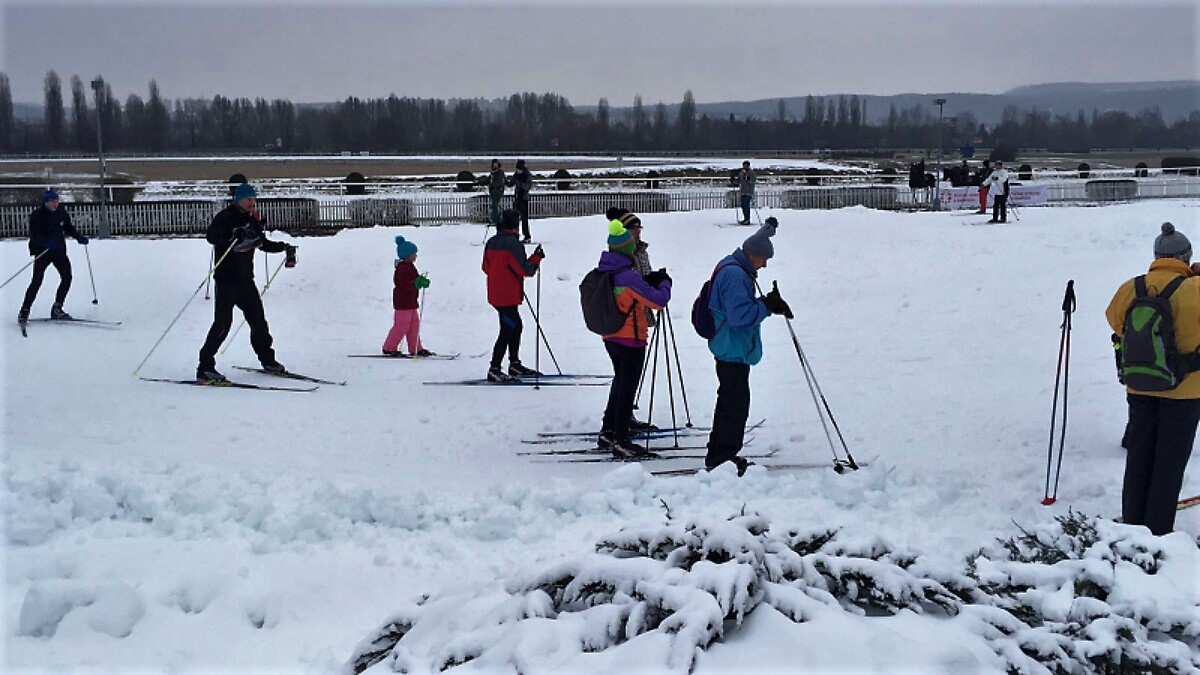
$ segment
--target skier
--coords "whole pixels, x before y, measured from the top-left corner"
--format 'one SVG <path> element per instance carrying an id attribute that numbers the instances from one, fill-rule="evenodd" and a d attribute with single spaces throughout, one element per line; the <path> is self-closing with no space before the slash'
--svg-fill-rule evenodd
<path id="1" fill-rule="evenodd" d="M 256 191 L 249 183 L 237 186 L 232 202 L 214 217 L 207 231 L 207 240 L 214 248 L 217 264 L 212 276 L 215 283 L 214 319 L 200 352 L 196 376 L 200 382 L 219 383 L 228 381 L 216 368 L 215 354 L 227 336 L 232 324 L 234 306 L 240 308 L 250 329 L 250 341 L 264 371 L 275 374 L 286 373 L 285 367 L 276 360 L 269 328 L 254 277 L 254 251 L 260 248 L 269 253 L 286 252 L 290 260 L 295 257 L 295 247 L 286 243 L 268 240 L 263 230 L 264 222 L 256 209 Z"/>
<path id="2" fill-rule="evenodd" d="M 524 298 L 523 283 L 525 278 L 535 275 L 545 255 L 540 244 L 528 259 L 516 232 L 519 225 L 519 215 L 516 210 L 506 209 L 501 215 L 497 234 L 487 240 L 481 267 L 486 276 L 488 302 L 497 310 L 499 321 L 499 331 L 493 350 L 487 380 L 493 382 L 506 382 L 518 377 L 541 375 L 535 369 L 524 367 L 519 358 L 520 340 L 523 326 L 519 311 Z M 506 350 L 509 357 L 509 366 L 507 374 L 499 367 Z"/>
<path id="3" fill-rule="evenodd" d="M 792 319 L 792 312 L 776 289 L 761 298 L 756 298 L 755 285 L 757 270 L 765 268 L 774 251 L 770 238 L 776 233 L 777 221 L 769 217 L 765 225 L 743 242 L 742 246 L 720 262 L 714 278 L 709 303 L 718 332 L 707 343 L 715 359 L 719 385 L 711 432 L 707 446 L 706 469 L 711 470 L 726 462 L 734 462 L 740 477 L 751 463 L 737 456 L 744 444 L 745 427 L 750 405 L 749 369 L 762 359 L 760 325 L 770 314 L 782 314 Z"/>
<path id="4" fill-rule="evenodd" d="M 1194 371 L 1200 363 L 1200 324 L 1197 320 L 1200 316 L 1200 264 L 1191 265 L 1192 247 L 1187 237 L 1168 222 L 1163 224 L 1154 244 L 1154 259 L 1143 279 L 1147 295 L 1158 296 L 1177 280 L 1181 280 L 1168 298 L 1177 352 L 1192 371 L 1174 388 L 1163 391 L 1140 391 L 1127 386 L 1128 423 L 1123 443 L 1127 449 L 1122 491 L 1122 521 L 1127 524 L 1146 525 L 1155 536 L 1173 531 L 1182 483 L 1200 419 L 1200 376 Z M 1139 277 L 1125 282 L 1116 292 L 1106 310 L 1106 317 L 1114 333 L 1119 336 L 1127 335 L 1126 315 L 1135 299 Z"/>
<path id="5" fill-rule="evenodd" d="M 394 321 L 382 347 L 383 355 L 393 357 L 403 356 L 399 349 L 402 339 L 406 339 L 410 356 L 433 356 L 433 353 L 424 348 L 420 338 L 420 320 L 418 308 L 418 296 L 420 291 L 429 287 L 430 282 L 427 276 L 419 273 L 415 265 L 418 249 L 415 244 L 398 235 L 394 239 L 396 246 L 396 259 L 393 279 L 394 285 L 393 296 Z"/>
<path id="6" fill-rule="evenodd" d="M 740 201 L 740 205 L 743 213 L 743 219 L 739 220 L 739 224 L 750 224 L 750 208 L 754 197 L 757 174 L 751 168 L 749 160 L 742 162 L 742 168 L 738 175 Z"/>
<path id="7" fill-rule="evenodd" d="M 632 442 L 630 432 L 634 401 L 645 358 L 648 333 L 642 309 L 659 310 L 666 306 L 671 296 L 671 278 L 664 269 L 652 272 L 643 277 L 633 268 L 637 242 L 627 225 L 637 221 L 635 214 L 628 213 L 609 223 L 608 250 L 601 254 L 597 269 L 610 274 L 617 307 L 625 316 L 625 321 L 619 331 L 603 336 L 605 348 L 613 365 L 614 374 L 597 444 L 611 451 L 616 458 L 626 459 L 647 454 L 646 447 Z"/>
<path id="8" fill-rule="evenodd" d="M 507 184 L 514 187 L 514 194 L 513 207 L 519 214 L 522 229 L 523 239 L 521 243 L 532 243 L 529 221 L 529 203 L 533 180 L 531 172 L 527 169 L 525 159 L 518 159 L 516 163 L 516 170 Z"/>
<path id="9" fill-rule="evenodd" d="M 984 183 L 988 188 L 993 204 L 992 218 L 987 222 L 992 223 L 1007 223 L 1007 201 L 1009 194 L 1009 173 L 1004 168 L 1002 161 L 996 161 L 995 168 Z"/>
<path id="10" fill-rule="evenodd" d="M 499 225 L 501 211 L 500 206 L 504 193 L 506 182 L 505 172 L 503 171 L 501 162 L 497 159 L 493 159 L 487 185 L 490 199 L 490 221 L 493 226 Z"/>
<path id="11" fill-rule="evenodd" d="M 977 214 L 983 215 L 987 213 L 987 205 L 989 189 L 989 184 L 988 179 L 992 171 L 990 160 L 984 160 L 978 174 L 979 184 L 979 207 Z"/>
<path id="12" fill-rule="evenodd" d="M 36 257 L 33 267 L 33 274 L 18 314 L 18 322 L 22 324 L 27 322 L 32 305 L 39 291 L 47 268 L 53 264 L 60 277 L 60 281 L 50 315 L 52 319 L 68 320 L 72 318 L 62 307 L 70 288 L 72 280 L 71 264 L 66 251 L 65 235 L 69 235 L 82 245 L 87 245 L 90 239 L 76 230 L 65 207 L 60 205 L 59 195 L 52 189 L 47 189 L 42 195 L 42 205 L 29 214 L 29 253 Z"/>

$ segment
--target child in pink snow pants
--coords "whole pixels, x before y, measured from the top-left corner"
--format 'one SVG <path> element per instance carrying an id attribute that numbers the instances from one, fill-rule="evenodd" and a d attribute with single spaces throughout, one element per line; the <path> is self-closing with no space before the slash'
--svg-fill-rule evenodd
<path id="1" fill-rule="evenodd" d="M 433 354 L 424 349 L 419 336 L 420 324 L 418 305 L 418 292 L 430 285 L 429 279 L 424 274 L 419 274 L 415 264 L 418 249 L 416 245 L 408 241 L 402 236 L 395 237 L 397 259 L 395 264 L 393 297 L 394 321 L 382 347 L 383 354 L 387 356 L 402 356 L 400 345 L 402 339 L 407 339 L 408 356 L 428 356 Z"/>

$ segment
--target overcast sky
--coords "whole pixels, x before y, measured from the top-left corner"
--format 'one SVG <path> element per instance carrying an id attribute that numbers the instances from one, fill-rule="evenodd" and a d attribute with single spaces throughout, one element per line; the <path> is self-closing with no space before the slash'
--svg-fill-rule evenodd
<path id="1" fill-rule="evenodd" d="M 278 1 L 272 4 L 155 1 L 139 3 L 0 0 L 1 70 L 10 77 L 14 100 L 41 103 L 44 73 L 54 68 L 66 84 L 75 73 L 87 80 L 102 74 L 122 101 L 131 92 L 145 96 L 147 81 L 155 79 L 165 97 L 286 97 L 295 102 L 334 101 L 350 96 L 499 97 L 522 91 L 561 93 L 577 105 L 592 105 L 605 96 L 613 106 L 627 106 L 639 92 L 647 104 L 678 101 L 689 88 L 700 102 L 843 93 L 884 94 L 945 91 L 998 93 L 1015 86 L 1060 81 L 1129 81 L 1197 79 L 1199 0 L 1095 2 L 1066 1 L 874 2 L 645 2 L 416 2 Z"/>

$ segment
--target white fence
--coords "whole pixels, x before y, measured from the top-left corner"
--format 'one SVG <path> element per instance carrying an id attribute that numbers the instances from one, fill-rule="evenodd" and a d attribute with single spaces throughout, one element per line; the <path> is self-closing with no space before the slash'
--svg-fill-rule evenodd
<path id="1" fill-rule="evenodd" d="M 394 192 L 360 197 L 339 195 L 306 196 L 296 188 L 282 191 L 295 196 L 261 198 L 258 205 L 270 227 L 298 234 L 332 233 L 342 228 L 489 222 L 490 197 L 479 193 Z M 678 212 L 706 209 L 735 209 L 738 202 L 737 190 L 722 186 L 696 186 L 664 189 L 588 191 L 580 190 L 533 192 L 530 202 L 530 218 L 568 217 L 601 214 L 610 206 L 620 206 L 638 213 Z M 859 176 L 856 183 L 846 184 L 852 177 L 821 176 L 790 183 L 760 185 L 755 198 L 756 207 L 775 209 L 825 209 L 859 205 L 880 209 L 901 210 L 928 208 L 933 189 L 913 190 L 901 183 L 867 182 Z M 215 213 L 228 203 L 223 197 L 205 196 L 193 199 L 146 199 L 124 204 L 108 204 L 106 210 L 114 236 L 202 236 Z M 1200 198 L 1200 177 L 1181 176 L 1134 178 L 1037 180 L 1033 182 L 1047 185 L 1049 202 L 1100 203 L 1133 199 Z M 27 237 L 27 221 L 31 205 L 0 205 L 0 237 Z M 103 207 L 96 202 L 67 204 L 76 227 L 89 236 L 98 232 Z M 511 196 L 504 197 L 502 207 L 511 206 Z M 280 187 L 272 183 L 264 192 Z"/>

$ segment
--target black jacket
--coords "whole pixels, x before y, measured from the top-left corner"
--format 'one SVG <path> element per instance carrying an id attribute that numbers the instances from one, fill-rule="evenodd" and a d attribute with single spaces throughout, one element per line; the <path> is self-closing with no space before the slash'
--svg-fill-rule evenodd
<path id="1" fill-rule="evenodd" d="M 488 189 L 490 197 L 502 197 L 504 193 L 506 182 L 505 172 L 501 169 L 497 169 L 490 172 L 488 184 Z"/>
<path id="2" fill-rule="evenodd" d="M 214 247 L 215 260 L 220 261 L 212 277 L 218 281 L 247 281 L 254 283 L 254 251 L 260 248 L 269 253 L 283 252 L 289 247 L 286 243 L 268 240 L 265 235 L 262 222 L 254 218 L 235 203 L 231 203 L 214 217 L 208 229 L 206 238 Z M 236 231 L 241 229 L 240 237 Z"/>
<path id="3" fill-rule="evenodd" d="M 524 200 L 527 199 L 533 183 L 533 178 L 531 172 L 526 168 L 516 169 L 512 176 L 511 182 L 515 189 L 515 198 Z"/>
<path id="4" fill-rule="evenodd" d="M 80 235 L 73 225 L 65 207 L 60 204 L 57 210 L 51 211 L 43 205 L 32 212 L 29 217 L 29 250 L 31 255 L 36 256 L 45 251 L 52 242 L 56 245 L 56 252 L 65 252 L 65 235 L 69 235 L 78 240 Z"/>

